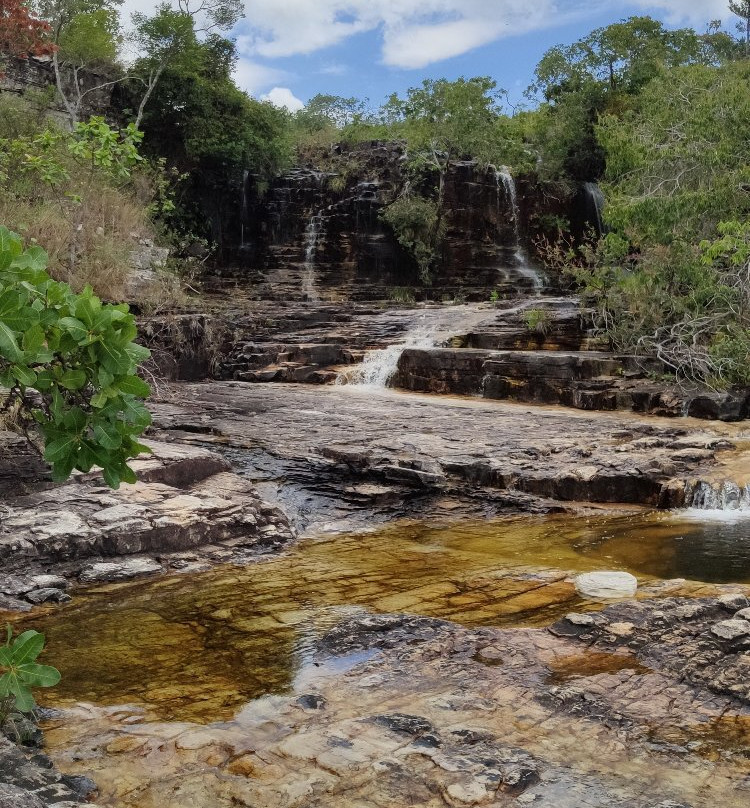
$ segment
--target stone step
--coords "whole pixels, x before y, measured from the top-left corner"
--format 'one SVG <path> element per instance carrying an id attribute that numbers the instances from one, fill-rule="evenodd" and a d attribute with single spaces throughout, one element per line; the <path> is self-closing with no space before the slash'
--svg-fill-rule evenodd
<path id="1" fill-rule="evenodd" d="M 506 399 L 532 403 L 558 405 L 586 410 L 628 410 L 669 417 L 690 416 L 731 421 L 745 419 L 750 413 L 750 395 L 747 391 L 714 393 L 701 390 L 684 390 L 650 377 L 634 358 L 593 351 L 489 351 L 474 349 L 423 349 L 409 348 L 401 356 L 393 386 L 415 392 L 470 395 L 499 400 Z"/>

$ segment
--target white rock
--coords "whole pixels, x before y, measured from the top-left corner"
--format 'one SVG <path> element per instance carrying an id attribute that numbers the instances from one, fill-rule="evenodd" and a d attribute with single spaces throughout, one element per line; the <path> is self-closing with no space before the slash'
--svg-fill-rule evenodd
<path id="1" fill-rule="evenodd" d="M 750 621 L 739 619 L 730 619 L 718 623 L 712 626 L 711 630 L 714 635 L 723 639 L 731 640 L 743 636 L 750 635 Z"/>
<path id="2" fill-rule="evenodd" d="M 616 571 L 594 571 L 596 572 L 582 573 L 575 577 L 574 582 L 577 591 L 583 596 L 592 598 L 603 599 L 625 598 L 634 596 L 637 590 L 638 583 L 636 578 L 631 573 Z"/>
<path id="3" fill-rule="evenodd" d="M 150 558 L 125 558 L 116 561 L 95 563 L 88 566 L 80 573 L 79 580 L 83 583 L 88 583 L 126 580 L 137 576 L 154 574 L 162 571 L 162 565 Z"/>

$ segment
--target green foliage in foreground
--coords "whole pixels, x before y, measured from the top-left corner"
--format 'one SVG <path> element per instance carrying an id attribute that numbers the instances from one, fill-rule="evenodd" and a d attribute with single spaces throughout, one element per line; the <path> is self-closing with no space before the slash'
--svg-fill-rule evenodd
<path id="1" fill-rule="evenodd" d="M 0 647 L 0 728 L 4 723 L 11 711 L 26 713 L 31 712 L 35 706 L 35 701 L 31 691 L 32 687 L 53 687 L 60 681 L 60 673 L 56 668 L 39 664 L 35 661 L 44 648 L 45 636 L 33 630 L 27 630 L 13 639 L 12 628 L 8 625 L 6 643 Z"/>
<path id="2" fill-rule="evenodd" d="M 19 236 L 0 227 L 0 414 L 7 425 L 28 435 L 32 428 L 42 432 L 45 458 L 52 466 L 54 480 L 65 480 L 75 468 L 86 473 L 96 465 L 102 468 L 105 481 L 115 489 L 122 481 L 135 483 L 135 473 L 127 466 L 127 460 L 149 450 L 136 439 L 150 423 L 150 415 L 140 400 L 149 395 L 149 386 L 136 375 L 138 364 L 149 356 L 149 351 L 134 342 L 137 333 L 135 322 L 126 305 L 104 305 L 88 287 L 80 294 L 74 294 L 68 285 L 52 280 L 46 272 L 47 254 L 38 246 L 25 249 Z"/>

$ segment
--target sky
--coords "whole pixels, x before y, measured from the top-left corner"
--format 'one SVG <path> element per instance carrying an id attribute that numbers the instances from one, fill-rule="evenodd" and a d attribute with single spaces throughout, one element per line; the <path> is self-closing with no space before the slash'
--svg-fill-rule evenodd
<path id="1" fill-rule="evenodd" d="M 318 92 L 368 100 L 375 109 L 394 91 L 400 93 L 428 78 L 452 78 L 490 75 L 507 92 L 512 103 L 522 103 L 524 89 L 531 83 L 534 67 L 545 51 L 553 45 L 572 42 L 592 30 L 635 14 L 648 14 L 671 26 L 691 25 L 701 32 L 712 19 L 732 23 L 726 0 L 246 0 L 246 16 L 230 34 L 236 39 L 239 56 L 235 78 L 240 87 L 251 94 L 296 111 Z M 134 10 L 151 11 L 154 4 L 148 0 L 125 0 L 123 8 L 126 15 Z"/>

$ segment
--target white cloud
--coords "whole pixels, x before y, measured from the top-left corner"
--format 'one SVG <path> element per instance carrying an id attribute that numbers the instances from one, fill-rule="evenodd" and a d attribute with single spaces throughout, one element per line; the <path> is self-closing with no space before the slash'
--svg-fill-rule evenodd
<path id="1" fill-rule="evenodd" d="M 295 112 L 301 109 L 305 106 L 304 102 L 297 98 L 289 88 L 283 87 L 274 87 L 266 94 L 262 96 L 262 100 L 270 101 L 275 106 L 285 108 L 291 112 Z"/>
<path id="2" fill-rule="evenodd" d="M 700 28 L 712 18 L 730 19 L 725 0 L 559 0 L 246 0 L 246 17 L 237 28 L 237 45 L 241 60 L 237 70 L 238 81 L 247 91 L 257 92 L 289 80 L 288 76 L 258 61 L 311 53 L 325 49 L 363 32 L 377 32 L 382 42 L 382 63 L 396 68 L 417 69 L 502 39 L 585 19 L 599 12 L 610 12 L 613 22 L 632 12 L 657 14 L 673 24 L 693 24 Z M 125 0 L 123 10 L 125 18 L 134 10 L 146 10 L 152 7 L 150 0 Z M 337 65 L 321 72 L 339 74 Z"/>
<path id="3" fill-rule="evenodd" d="M 289 74 L 285 71 L 267 66 L 246 58 L 240 58 L 237 63 L 233 74 L 233 78 L 239 87 L 249 93 L 254 95 L 277 83 L 289 78 Z"/>
<path id="4" fill-rule="evenodd" d="M 245 52 L 268 58 L 310 53 L 336 44 L 358 33 L 376 30 L 382 31 L 384 64 L 396 67 L 416 68 L 460 54 L 503 37 L 527 32 L 554 23 L 561 24 L 582 8 L 580 0 L 420 0 L 261 0 L 249 1 L 240 45 Z"/>
<path id="5" fill-rule="evenodd" d="M 674 24 L 693 24 L 701 31 L 708 22 L 714 19 L 728 20 L 731 15 L 728 9 L 728 0 L 635 0 L 636 4 L 640 6 L 644 11 L 662 11 L 667 21 Z"/>
<path id="6" fill-rule="evenodd" d="M 323 75 L 328 75 L 341 76 L 345 75 L 349 72 L 349 68 L 347 65 L 339 63 L 334 63 L 323 66 L 318 72 Z"/>

